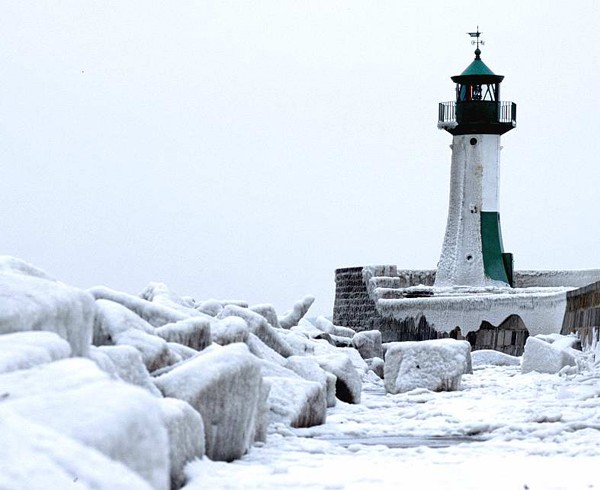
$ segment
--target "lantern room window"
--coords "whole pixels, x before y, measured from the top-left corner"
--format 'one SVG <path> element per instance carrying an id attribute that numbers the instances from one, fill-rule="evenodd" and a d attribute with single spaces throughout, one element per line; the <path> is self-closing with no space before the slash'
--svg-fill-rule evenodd
<path id="1" fill-rule="evenodd" d="M 498 101 L 498 84 L 493 83 L 489 84 L 480 84 L 470 83 L 461 84 L 457 84 L 457 102 L 476 101 Z"/>

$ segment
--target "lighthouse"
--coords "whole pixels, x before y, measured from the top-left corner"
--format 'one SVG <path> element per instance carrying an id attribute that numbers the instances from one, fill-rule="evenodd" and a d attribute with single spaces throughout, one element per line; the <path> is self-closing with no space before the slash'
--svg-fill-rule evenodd
<path id="1" fill-rule="evenodd" d="M 494 73 L 481 59 L 481 34 L 478 30 L 469 34 L 476 45 L 475 58 L 461 74 L 450 78 L 456 85 L 456 101 L 439 103 L 438 127 L 452 134 L 451 175 L 448 220 L 435 281 L 435 287 L 466 286 L 480 287 L 491 286 L 512 286 L 513 264 L 512 254 L 504 252 L 501 230 L 499 207 L 499 188 L 501 135 L 516 127 L 516 104 L 500 100 L 500 86 L 504 77 Z"/>

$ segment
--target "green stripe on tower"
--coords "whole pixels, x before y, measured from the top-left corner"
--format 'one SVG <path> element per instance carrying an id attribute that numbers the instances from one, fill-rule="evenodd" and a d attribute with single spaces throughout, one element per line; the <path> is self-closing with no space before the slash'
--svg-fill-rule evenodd
<path id="1" fill-rule="evenodd" d="M 484 268 L 486 276 L 493 280 L 499 281 L 510 284 L 503 257 L 503 248 L 499 212 L 481 212 L 481 234 Z"/>

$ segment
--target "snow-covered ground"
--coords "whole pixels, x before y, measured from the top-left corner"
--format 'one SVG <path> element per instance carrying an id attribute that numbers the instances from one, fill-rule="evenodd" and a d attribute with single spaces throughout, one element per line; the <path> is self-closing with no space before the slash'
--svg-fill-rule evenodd
<path id="1" fill-rule="evenodd" d="M 326 425 L 302 429 L 292 429 L 283 425 L 272 426 L 266 444 L 255 448 L 240 460 L 230 463 L 215 463 L 205 459 L 189 464 L 188 471 L 193 480 L 184 488 L 191 490 L 206 488 L 313 488 L 340 489 L 344 488 L 509 489 L 585 489 L 600 487 L 598 464 L 600 453 L 600 370 L 591 368 L 580 374 L 565 376 L 556 374 L 522 373 L 519 366 L 475 366 L 473 374 L 463 375 L 461 391 L 435 393 L 423 389 L 395 395 L 386 395 L 381 381 L 371 373 L 366 377 L 361 404 L 351 405 L 338 401 L 337 406 L 329 409 Z"/>

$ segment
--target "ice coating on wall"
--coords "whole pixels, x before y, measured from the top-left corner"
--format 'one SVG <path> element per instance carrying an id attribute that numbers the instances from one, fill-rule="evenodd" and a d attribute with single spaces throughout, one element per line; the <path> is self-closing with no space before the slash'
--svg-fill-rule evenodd
<path id="1" fill-rule="evenodd" d="M 428 323 L 438 331 L 447 333 L 459 326 L 463 335 L 478 330 L 482 322 L 486 321 L 493 325 L 498 326 L 511 315 L 517 315 L 522 319 L 531 335 L 554 333 L 560 332 L 566 305 L 566 294 L 569 288 L 534 288 L 520 289 L 487 287 L 489 288 L 458 288 L 454 289 L 430 288 L 435 296 L 397 299 L 381 299 L 377 301 L 377 308 L 381 315 L 402 321 L 408 318 L 426 317 Z"/>

